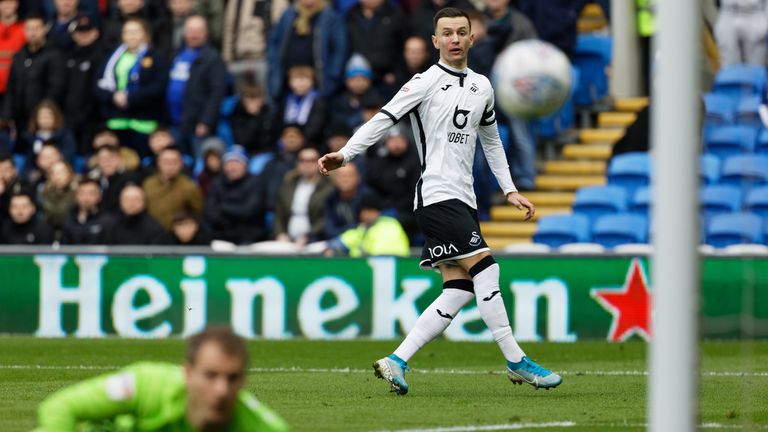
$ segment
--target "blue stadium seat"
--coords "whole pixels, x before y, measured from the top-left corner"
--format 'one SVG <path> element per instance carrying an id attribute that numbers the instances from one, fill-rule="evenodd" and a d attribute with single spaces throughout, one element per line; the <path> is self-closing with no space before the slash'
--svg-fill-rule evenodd
<path id="1" fill-rule="evenodd" d="M 216 129 L 216 135 L 224 141 L 228 150 L 233 144 L 235 144 L 232 130 L 230 122 L 230 119 L 239 101 L 239 96 L 231 96 L 224 99 L 220 105 L 219 120 Z"/>
<path id="2" fill-rule="evenodd" d="M 610 65 L 611 58 L 612 40 L 608 36 L 589 34 L 579 34 L 577 38 L 572 61 L 579 70 L 580 74 L 580 79 L 574 95 L 574 101 L 577 106 L 590 106 L 601 100 L 607 95 L 608 87 L 608 82 L 605 69 Z"/>
<path id="3" fill-rule="evenodd" d="M 648 218 L 643 215 L 628 213 L 622 213 L 620 214 L 607 215 L 598 219 L 593 226 L 592 233 L 592 241 L 602 245 L 607 248 L 611 248 L 621 244 L 636 243 L 643 243 L 647 242 L 648 236 Z"/>
<path id="4" fill-rule="evenodd" d="M 735 118 L 737 124 L 755 127 L 762 127 L 762 122 L 758 110 L 761 103 L 761 97 L 756 95 L 740 99 L 736 107 Z"/>
<path id="5" fill-rule="evenodd" d="M 652 192 L 650 187 L 644 186 L 637 189 L 634 194 L 630 202 L 629 211 L 636 214 L 646 215 L 650 212 L 651 194 Z"/>
<path id="6" fill-rule="evenodd" d="M 700 193 L 700 207 L 705 223 L 710 220 L 715 216 L 722 214 L 727 214 L 740 211 L 742 206 L 742 192 L 740 188 L 734 186 L 724 185 L 712 185 L 701 188 Z"/>
<path id="7" fill-rule="evenodd" d="M 768 156 L 760 155 L 738 155 L 729 157 L 723 162 L 722 166 L 720 182 L 724 184 L 732 185 L 747 189 L 757 186 L 768 185 Z"/>
<path id="8" fill-rule="evenodd" d="M 760 188 L 755 188 L 749 191 L 744 201 L 744 208 L 749 211 L 762 217 L 768 219 L 768 187 L 758 187 Z"/>
<path id="9" fill-rule="evenodd" d="M 705 137 L 704 147 L 707 152 L 716 156 L 722 159 L 735 155 L 754 152 L 757 142 L 758 130 L 756 127 L 740 125 L 735 125 L 731 126 L 721 126 L 713 127 Z"/>
<path id="10" fill-rule="evenodd" d="M 759 95 L 762 90 L 766 80 L 766 70 L 764 66 L 740 64 L 721 68 L 716 75 L 713 87 L 713 92 L 724 95 L 736 100 L 746 96 Z"/>
<path id="11" fill-rule="evenodd" d="M 627 192 L 623 187 L 612 185 L 605 185 L 603 186 L 591 186 L 579 188 L 576 193 L 573 205 L 573 212 L 588 217 L 592 224 L 598 218 L 604 215 L 623 212 L 627 209 Z"/>
<path id="12" fill-rule="evenodd" d="M 705 111 L 705 115 L 704 120 L 706 124 L 717 125 L 723 125 L 732 124 L 734 121 L 734 113 L 735 109 L 734 102 L 731 98 L 725 95 L 712 93 L 708 93 L 703 96 Z"/>
<path id="13" fill-rule="evenodd" d="M 13 154 L 13 158 L 14 164 L 18 173 L 24 173 L 26 164 L 27 158 L 25 155 L 17 154 Z"/>
<path id="14" fill-rule="evenodd" d="M 589 220 L 586 216 L 577 214 L 556 214 L 545 216 L 539 219 L 536 232 L 533 237 L 533 242 L 538 243 L 545 244 L 553 248 L 556 248 L 564 244 L 569 243 L 588 242 L 590 237 L 589 230 Z"/>
<path id="15" fill-rule="evenodd" d="M 757 153 L 764 153 L 762 154 L 768 153 L 768 129 L 762 129 L 758 135 L 755 151 Z"/>
<path id="16" fill-rule="evenodd" d="M 721 169 L 721 164 L 719 158 L 709 153 L 701 154 L 700 161 L 700 169 L 701 183 L 705 185 L 717 183 L 719 181 Z"/>
<path id="17" fill-rule="evenodd" d="M 652 171 L 652 163 L 650 155 L 646 152 L 631 152 L 617 155 L 611 160 L 608 170 L 608 184 L 620 186 L 626 189 L 631 197 L 639 187 L 649 185 Z"/>
<path id="18" fill-rule="evenodd" d="M 764 231 L 763 220 L 757 214 L 746 212 L 742 212 L 715 216 L 707 225 L 706 239 L 706 243 L 715 247 L 720 248 L 734 244 L 749 243 L 763 243 L 764 239 Z"/>

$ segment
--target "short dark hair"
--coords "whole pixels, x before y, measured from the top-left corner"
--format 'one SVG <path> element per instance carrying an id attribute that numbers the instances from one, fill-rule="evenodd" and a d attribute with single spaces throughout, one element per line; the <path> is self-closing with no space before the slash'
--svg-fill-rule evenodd
<path id="1" fill-rule="evenodd" d="M 31 192 L 24 190 L 19 190 L 21 191 L 14 192 L 11 196 L 11 201 L 15 198 L 21 197 L 25 197 L 28 198 L 32 205 L 36 206 L 37 208 L 37 204 Z"/>
<path id="2" fill-rule="evenodd" d="M 32 20 L 39 20 L 43 22 L 44 25 L 46 22 L 46 17 L 41 13 L 35 10 L 32 11 L 28 13 L 27 13 L 23 16 L 23 20 L 24 22 Z"/>
<path id="3" fill-rule="evenodd" d="M 101 185 L 95 179 L 89 178 L 82 178 L 77 185 L 78 188 L 83 186 L 90 185 L 96 186 L 98 190 L 101 191 Z"/>
<path id="4" fill-rule="evenodd" d="M 157 156 L 165 152 L 170 151 L 178 153 L 179 157 L 183 157 L 183 152 L 180 147 L 174 144 L 165 147 L 159 150 Z"/>
<path id="5" fill-rule="evenodd" d="M 215 343 L 226 354 L 243 360 L 244 369 L 248 363 L 248 351 L 244 340 L 232 331 L 232 329 L 226 326 L 212 326 L 207 328 L 203 331 L 190 337 L 187 345 L 186 360 L 190 365 L 194 365 L 198 354 L 203 345 L 209 342 Z"/>
<path id="6" fill-rule="evenodd" d="M 447 7 L 438 11 L 435 15 L 433 19 L 433 31 L 437 31 L 437 24 L 440 18 L 447 18 L 462 17 L 466 18 L 471 30 L 471 23 L 470 18 L 467 12 L 461 9 L 456 8 L 452 7 Z"/>

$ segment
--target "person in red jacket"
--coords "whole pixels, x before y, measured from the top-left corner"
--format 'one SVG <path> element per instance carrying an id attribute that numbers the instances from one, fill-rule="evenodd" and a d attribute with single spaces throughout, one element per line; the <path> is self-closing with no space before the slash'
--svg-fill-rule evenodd
<path id="1" fill-rule="evenodd" d="M 6 91 L 9 74 L 14 54 L 20 50 L 25 45 L 26 41 L 24 30 L 24 23 L 18 20 L 18 13 L 19 0 L 0 0 L 0 99 L 4 96 Z"/>

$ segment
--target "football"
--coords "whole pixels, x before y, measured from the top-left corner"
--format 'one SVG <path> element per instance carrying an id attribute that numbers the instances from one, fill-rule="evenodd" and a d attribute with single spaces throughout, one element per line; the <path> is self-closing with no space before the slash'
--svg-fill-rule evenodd
<path id="1" fill-rule="evenodd" d="M 532 39 L 513 43 L 500 53 L 495 62 L 492 74 L 492 79 L 495 90 L 496 105 L 505 113 L 511 116 L 527 119 L 547 116 L 560 108 L 568 97 L 572 83 L 571 65 L 566 55 L 554 46 L 546 42 Z"/>

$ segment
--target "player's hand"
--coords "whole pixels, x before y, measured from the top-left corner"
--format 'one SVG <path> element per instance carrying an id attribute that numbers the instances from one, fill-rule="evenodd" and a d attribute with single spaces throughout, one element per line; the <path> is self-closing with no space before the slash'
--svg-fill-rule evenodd
<path id="1" fill-rule="evenodd" d="M 328 176 L 330 172 L 341 167 L 344 160 L 344 158 L 342 154 L 338 152 L 333 152 L 325 155 L 318 160 L 318 165 L 320 173 L 325 176 Z"/>
<path id="2" fill-rule="evenodd" d="M 535 206 L 526 198 L 518 192 L 512 192 L 507 195 L 507 199 L 510 204 L 514 206 L 520 210 L 527 209 L 527 212 L 525 216 L 524 220 L 530 220 L 534 216 L 535 212 Z"/>

